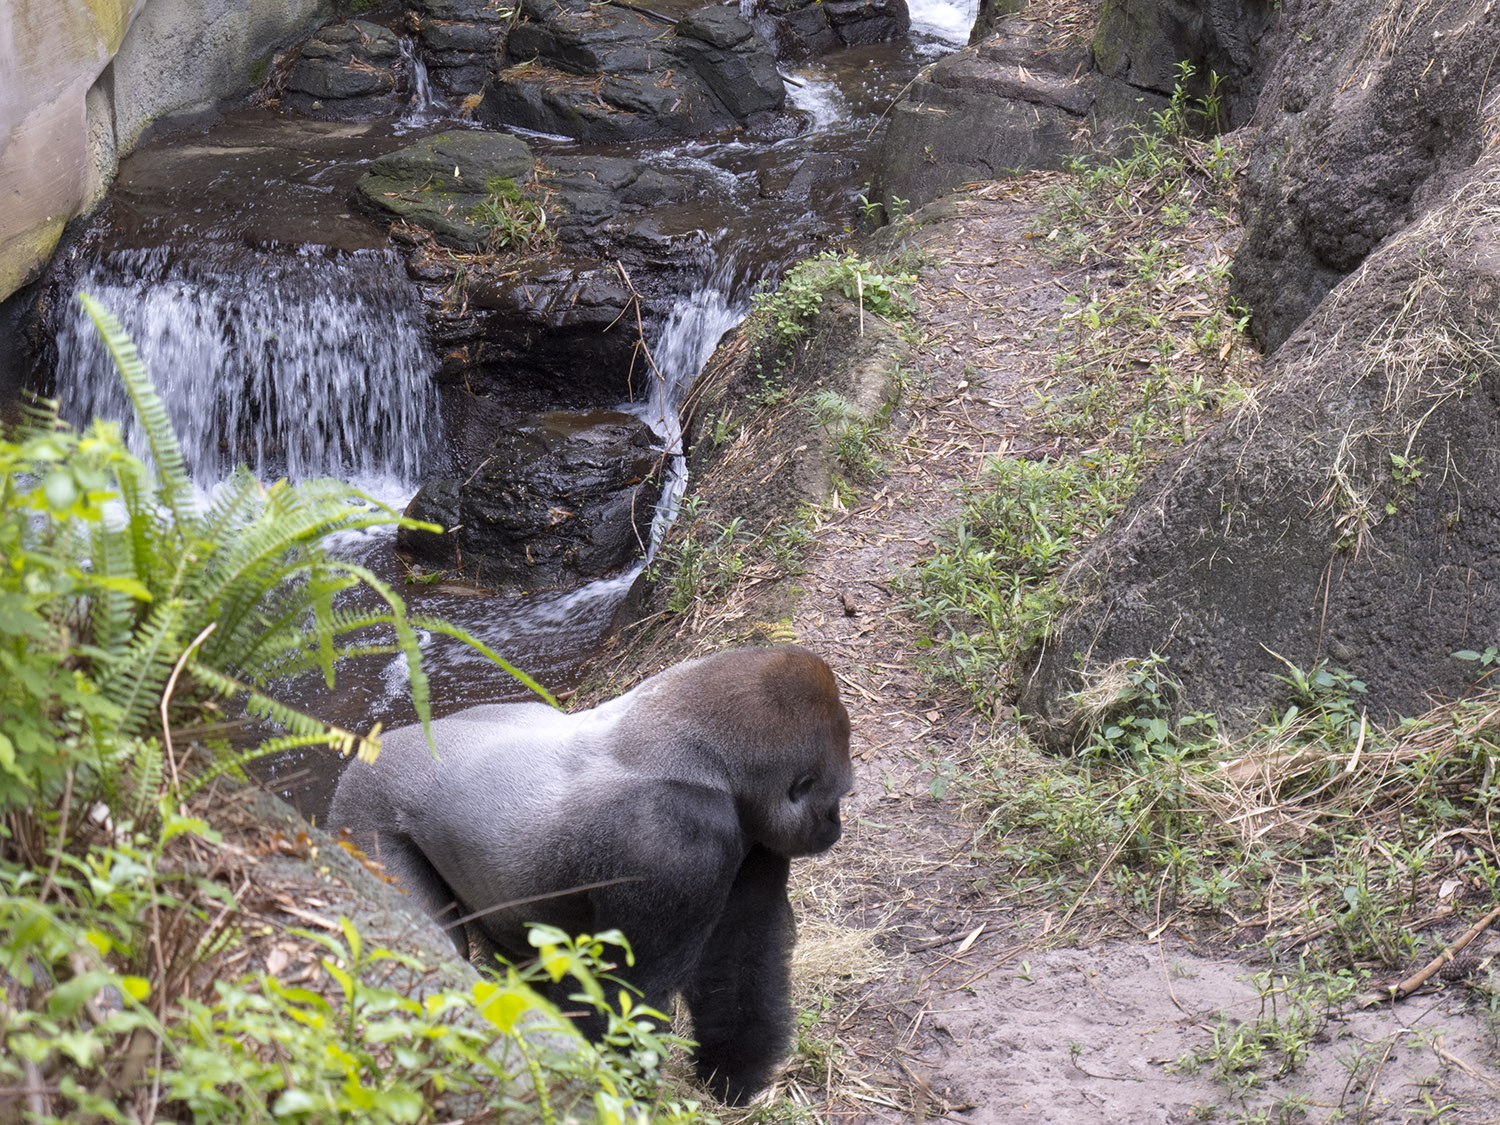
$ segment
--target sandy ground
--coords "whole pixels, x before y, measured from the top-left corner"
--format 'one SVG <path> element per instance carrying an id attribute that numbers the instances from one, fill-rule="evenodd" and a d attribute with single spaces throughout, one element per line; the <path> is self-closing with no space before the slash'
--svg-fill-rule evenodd
<path id="1" fill-rule="evenodd" d="M 1037 188 L 1022 182 L 991 186 L 954 205 L 954 216 L 920 235 L 938 262 L 922 275 L 918 366 L 928 377 L 902 410 L 889 476 L 866 490 L 857 507 L 820 532 L 793 624 L 797 638 L 824 654 L 837 670 L 853 720 L 859 790 L 848 808 L 846 838 L 830 855 L 800 866 L 802 933 L 799 968 L 805 1012 L 822 1013 L 803 1033 L 799 1056 L 781 1088 L 812 1120 L 1085 1123 L 1226 1121 L 1500 1122 L 1491 1030 L 1464 988 L 1414 997 L 1393 1008 L 1334 1016 L 1296 1069 L 1243 1094 L 1176 1061 L 1264 1010 L 1253 961 L 1202 947 L 1173 922 L 1094 910 L 1067 917 L 1067 906 L 1017 895 L 975 808 L 965 808 L 962 783 L 934 798 L 933 778 L 970 760 L 977 744 L 1012 741 L 1004 721 L 994 727 L 932 687 L 919 673 L 918 631 L 903 611 L 891 577 L 929 551 L 929 529 L 957 506 L 954 491 L 989 455 L 1037 451 L 1051 440 L 1029 430 L 1025 405 L 1050 369 L 1056 320 L 1066 295 L 1082 284 L 1081 272 L 1058 273 L 1025 242 Z"/>

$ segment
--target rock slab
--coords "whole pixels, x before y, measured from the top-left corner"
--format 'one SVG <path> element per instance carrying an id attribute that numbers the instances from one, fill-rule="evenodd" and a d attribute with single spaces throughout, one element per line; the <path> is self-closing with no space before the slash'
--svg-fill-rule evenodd
<path id="1" fill-rule="evenodd" d="M 664 457 L 649 427 L 635 415 L 609 411 L 578 412 L 548 411 L 504 431 L 491 443 L 486 457 L 466 479 L 447 478 L 426 483 L 406 510 L 409 517 L 436 522 L 446 533 L 401 531 L 397 547 L 430 567 L 455 571 L 486 585 L 527 590 L 564 589 L 619 572 L 643 554 L 661 487 Z"/>

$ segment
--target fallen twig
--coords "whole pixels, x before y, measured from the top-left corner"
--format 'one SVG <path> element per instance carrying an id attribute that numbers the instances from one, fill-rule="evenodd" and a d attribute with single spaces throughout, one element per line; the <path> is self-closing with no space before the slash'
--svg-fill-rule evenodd
<path id="1" fill-rule="evenodd" d="M 1359 998 L 1359 1007 L 1368 1007 L 1389 1000 L 1393 1002 L 1405 999 L 1423 985 L 1446 964 L 1450 962 L 1489 927 L 1500 915 L 1500 906 L 1497 906 L 1419 971 L 1382 992 L 1368 993 Z"/>

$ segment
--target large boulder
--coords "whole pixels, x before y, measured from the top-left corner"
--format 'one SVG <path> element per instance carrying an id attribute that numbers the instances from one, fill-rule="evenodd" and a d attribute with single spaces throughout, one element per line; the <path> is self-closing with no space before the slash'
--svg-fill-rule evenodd
<path id="1" fill-rule="evenodd" d="M 904 38 L 910 30 L 911 20 L 907 0 L 759 0 L 755 7 L 756 14 L 770 19 L 780 51 L 791 58 L 815 56 L 843 46 L 875 43 Z"/>
<path id="2" fill-rule="evenodd" d="M 395 114 L 407 103 L 412 85 L 397 35 L 389 29 L 361 19 L 326 25 L 300 47 L 300 56 L 287 75 L 282 103 L 298 112 L 314 116 L 351 117 Z"/>
<path id="3" fill-rule="evenodd" d="M 630 378 L 638 340 L 631 311 L 636 297 L 614 263 L 556 255 L 522 261 L 499 277 L 477 276 L 462 283 L 462 295 L 433 310 L 428 324 L 440 362 L 435 377 L 439 385 L 463 396 L 444 413 L 463 416 L 474 398 L 503 401 L 513 409 L 539 411 L 550 405 L 583 408 L 626 401 L 631 395 Z"/>
<path id="4" fill-rule="evenodd" d="M 611 411 L 574 412 L 548 411 L 505 429 L 490 445 L 482 461 L 465 476 L 427 482 L 411 502 L 407 515 L 442 525 L 444 533 L 401 531 L 397 547 L 430 567 L 458 572 L 483 584 L 532 591 L 568 588 L 622 571 L 643 554 L 662 483 L 664 455 L 649 427 L 637 416 Z"/>
<path id="5" fill-rule="evenodd" d="M 445 244 L 472 250 L 485 245 L 495 227 L 494 216 L 486 211 L 487 202 L 493 207 L 525 197 L 521 186 L 531 178 L 535 160 L 527 144 L 510 134 L 462 130 L 441 133 L 371 161 L 366 174 L 356 183 L 355 193 L 363 206 L 430 230 Z"/>
<path id="6" fill-rule="evenodd" d="M 1208 76 L 1214 75 L 1213 93 L 1220 112 L 1219 128 L 1233 128 L 1244 122 L 1253 110 L 1270 64 L 1282 51 L 1283 0 L 1104 0 L 1092 42 L 1095 66 L 1104 82 L 1122 87 L 1117 93 L 1127 97 L 1144 93 L 1170 98 L 1181 78 L 1181 63 L 1189 63 L 1196 75 L 1188 88 L 1194 93 L 1208 93 Z"/>
<path id="7" fill-rule="evenodd" d="M 439 356 L 438 382 L 481 397 L 502 397 L 524 409 L 539 409 L 546 401 L 577 408 L 622 402 L 630 397 L 629 375 L 638 358 L 637 317 L 656 325 L 671 311 L 686 277 L 701 269 L 703 236 L 695 230 L 662 229 L 673 204 L 706 188 L 633 159 L 602 155 L 549 155 L 545 163 L 536 162 L 527 144 L 509 134 L 460 129 L 433 136 L 372 161 L 355 189 L 363 207 L 408 225 L 395 228 L 409 249 L 408 272 L 429 288 L 431 333 Z M 489 246 L 505 252 L 505 257 L 463 261 L 447 251 L 476 252 Z"/>
<path id="8" fill-rule="evenodd" d="M 495 126 L 516 126 L 593 143 L 610 143 L 658 137 L 694 135 L 749 123 L 782 108 L 786 94 L 770 47 L 735 11 L 716 5 L 686 13 L 675 26 L 635 9 L 580 0 L 521 0 L 521 19 L 508 34 L 504 56 L 510 64 L 487 85 L 476 112 L 480 119 Z"/>
<path id="9" fill-rule="evenodd" d="M 1334 290 L 1276 354 L 1263 391 L 1143 485 L 1127 510 L 1067 574 L 1063 590 L 1078 599 L 1037 654 L 1020 703 L 1059 748 L 1078 738 L 1086 718 L 1073 695 L 1119 661 L 1161 653 L 1184 686 L 1184 707 L 1218 711 L 1234 730 L 1274 699 L 1283 659 L 1305 669 L 1324 659 L 1364 679 L 1372 718 L 1415 713 L 1466 690 L 1476 669 L 1451 654 L 1492 644 L 1500 635 L 1500 326 L 1500 160 L 1492 156 L 1461 178 L 1408 229 L 1392 237 Z"/>
<path id="10" fill-rule="evenodd" d="M 328 0 L 5 0 L 0 19 L 0 200 L 0 301 L 37 275 L 57 244 L 66 223 L 101 200 L 120 158 L 133 147 L 146 127 L 161 116 L 180 110 L 207 108 L 220 98 L 252 89 L 264 75 L 274 51 L 328 11 Z M 0 343 L 0 359 L 4 359 L 9 340 Z"/>
<path id="11" fill-rule="evenodd" d="M 1258 129 L 1242 198 L 1247 232 L 1234 264 L 1234 293 L 1253 311 L 1252 331 L 1268 350 L 1286 340 L 1328 292 L 1383 242 L 1451 189 L 1452 180 L 1471 166 L 1490 135 L 1494 59 L 1500 50 L 1500 12 L 1462 0 L 1403 5 L 1393 0 L 1352 0 L 1301 17 L 1270 77 L 1252 122 Z"/>
<path id="12" fill-rule="evenodd" d="M 1057 42 L 1047 22 L 1024 17 L 1003 20 L 996 33 L 981 43 L 953 53 L 925 70 L 893 109 L 877 162 L 875 190 L 888 215 L 929 202 L 965 182 L 998 178 L 1024 169 L 1058 167 L 1073 152 L 1073 137 L 1090 122 L 1099 95 L 1086 44 L 1076 39 Z"/>

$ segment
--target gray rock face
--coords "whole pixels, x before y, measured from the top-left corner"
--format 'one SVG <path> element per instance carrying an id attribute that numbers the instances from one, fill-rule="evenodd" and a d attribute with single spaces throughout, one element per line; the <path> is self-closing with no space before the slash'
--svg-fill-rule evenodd
<path id="1" fill-rule="evenodd" d="M 0 197 L 6 201 L 0 223 L 0 302 L 39 274 L 70 220 L 100 203 L 121 158 L 135 147 L 143 131 L 156 120 L 179 111 L 205 109 L 224 97 L 246 93 L 258 84 L 274 53 L 301 36 L 312 22 L 327 17 L 328 0 L 148 0 L 81 4 L 67 0 L 6 0 L 0 11 L 4 64 L 0 66 Z M 0 366 L 4 366 L 8 344 L 0 346 Z"/>
<path id="2" fill-rule="evenodd" d="M 1234 293 L 1253 311 L 1252 330 L 1268 351 L 1282 344 L 1332 287 L 1380 244 L 1448 191 L 1453 177 L 1471 166 L 1484 142 L 1483 120 L 1493 84 L 1492 64 L 1500 45 L 1500 12 L 1456 0 L 1441 0 L 1408 12 L 1384 0 L 1354 0 L 1305 21 L 1305 30 L 1292 38 L 1270 77 L 1252 123 L 1260 127 L 1245 182 L 1246 234 L 1234 264 Z"/>
<path id="3" fill-rule="evenodd" d="M 600 144 L 667 136 L 687 136 L 724 129 L 781 109 L 786 95 L 769 46 L 732 10 L 717 6 L 688 13 L 675 27 L 623 7 L 591 5 L 585 0 L 522 0 L 520 21 L 510 30 L 505 49 L 506 66 L 487 86 L 476 112 L 480 119 L 496 125 L 512 125 Z"/>
<path id="4" fill-rule="evenodd" d="M 510 18 L 505 6 L 493 4 L 488 0 L 407 0 L 409 13 L 433 84 L 446 94 L 459 97 L 478 94 L 501 64 L 506 31 Z"/>
<path id="5" fill-rule="evenodd" d="M 1500 634 L 1500 330 L 1494 312 L 1500 292 L 1500 164 L 1493 156 L 1452 183 L 1447 197 L 1386 243 L 1335 289 L 1274 357 L 1265 392 L 1143 485 L 1129 508 L 1066 576 L 1066 589 L 1082 600 L 1063 617 L 1035 661 L 1020 706 L 1042 719 L 1055 746 L 1066 747 L 1079 733 L 1080 717 L 1070 697 L 1090 674 L 1118 660 L 1163 653 L 1185 688 L 1184 708 L 1247 719 L 1277 696 L 1273 675 L 1286 671 L 1273 652 L 1306 669 L 1322 658 L 1365 679 L 1372 718 L 1419 713 L 1432 699 L 1463 694 L 1475 670 L 1450 654 L 1491 644 Z"/>
<path id="6" fill-rule="evenodd" d="M 761 0 L 756 6 L 756 12 L 772 19 L 780 52 L 791 57 L 816 56 L 841 46 L 882 42 L 902 38 L 910 31 L 911 20 L 906 0 Z"/>
<path id="7" fill-rule="evenodd" d="M 581 408 L 630 399 L 629 374 L 636 344 L 633 320 L 621 317 L 632 307 L 633 295 L 614 266 L 593 259 L 555 258 L 526 262 L 525 276 L 496 281 L 478 280 L 468 284 L 461 303 L 454 303 L 430 316 L 429 324 L 440 361 L 436 379 L 466 399 L 451 413 L 462 413 L 470 406 L 469 395 L 502 401 L 517 410 L 541 410 L 550 404 Z"/>
<path id="8" fill-rule="evenodd" d="M 636 339 L 634 315 L 621 319 L 640 296 L 643 316 L 660 318 L 672 305 L 679 283 L 675 269 L 690 270 L 696 265 L 696 240 L 660 232 L 656 212 L 701 188 L 625 157 L 555 155 L 539 166 L 525 143 L 510 134 L 460 130 L 433 136 L 371 162 L 355 189 L 362 206 L 430 232 L 441 245 L 469 251 L 484 246 L 492 233 L 485 202 L 495 195 L 544 210 L 546 237 L 508 251 L 517 258 L 513 268 L 465 277 L 459 293 L 452 259 L 409 230 L 401 236 L 413 247 L 408 270 L 444 295 L 433 302 L 430 324 L 440 361 L 438 379 L 481 396 L 501 396 L 521 408 L 540 409 L 544 401 L 582 407 L 627 400 Z M 636 280 L 634 290 L 619 272 L 621 262 Z"/>
<path id="9" fill-rule="evenodd" d="M 995 36 L 937 61 L 894 107 L 877 164 L 875 189 L 888 214 L 922 205 L 965 182 L 1002 177 L 1021 169 L 1057 167 L 1072 152 L 1072 135 L 1089 120 L 1095 106 L 1097 90 L 1085 46 L 1060 47 L 1052 41 L 1048 29 L 1023 18 L 1004 20 Z"/>
<path id="10" fill-rule="evenodd" d="M 1190 89 L 1194 94 L 1206 91 L 1205 79 L 1211 73 L 1218 77 L 1222 116 L 1219 126 L 1228 129 L 1243 123 L 1251 115 L 1270 64 L 1284 46 L 1278 31 L 1283 16 L 1281 0 L 1105 0 L 1093 41 L 1096 68 L 1105 82 L 1119 85 L 1118 96 L 1142 93 L 1169 97 L 1178 83 L 1180 62 L 1188 61 L 1198 74 Z"/>
<path id="11" fill-rule="evenodd" d="M 411 85 L 402 65 L 399 41 L 393 31 L 361 19 L 327 25 L 302 45 L 301 56 L 287 77 L 284 105 L 300 113 L 316 116 L 352 117 L 395 114 L 404 106 Z"/>
<path id="12" fill-rule="evenodd" d="M 408 506 L 407 515 L 443 525 L 446 534 L 402 531 L 397 547 L 430 566 L 457 571 L 484 584 L 529 590 L 567 588 L 620 571 L 642 554 L 661 487 L 662 454 L 648 426 L 634 415 L 605 411 L 578 413 L 551 411 L 512 427 L 495 439 L 477 468 L 465 478 L 428 482 Z"/>

